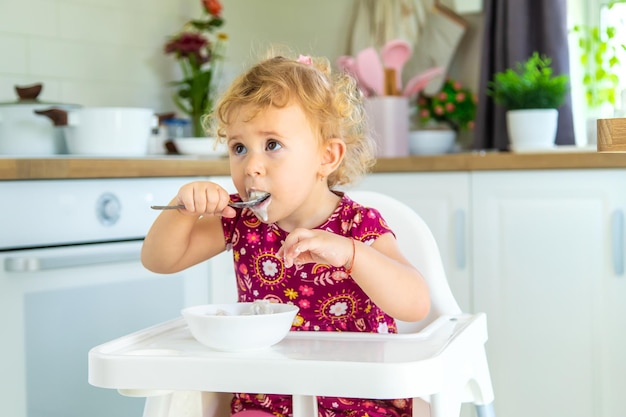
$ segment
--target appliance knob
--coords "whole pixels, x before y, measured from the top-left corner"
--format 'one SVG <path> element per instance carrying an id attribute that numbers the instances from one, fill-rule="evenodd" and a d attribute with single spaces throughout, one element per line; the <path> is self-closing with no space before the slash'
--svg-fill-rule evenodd
<path id="1" fill-rule="evenodd" d="M 111 193 L 103 193 L 99 198 L 96 204 L 96 211 L 97 217 L 101 224 L 108 226 L 114 225 L 118 221 L 120 217 L 121 211 L 121 203 L 118 197 Z"/>

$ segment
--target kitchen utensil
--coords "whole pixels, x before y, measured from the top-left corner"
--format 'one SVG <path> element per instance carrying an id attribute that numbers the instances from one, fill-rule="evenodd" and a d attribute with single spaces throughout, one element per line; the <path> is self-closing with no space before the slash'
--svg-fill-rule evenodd
<path id="1" fill-rule="evenodd" d="M 0 103 L 0 155 L 50 155 L 67 153 L 63 129 L 56 128 L 47 121 L 32 113 L 36 110 L 44 109 L 54 105 L 65 110 L 70 110 L 81 106 L 71 104 L 47 103 L 37 99 L 43 88 L 43 84 L 39 83 L 28 86 L 14 86 L 19 99 L 13 102 Z"/>
<path id="2" fill-rule="evenodd" d="M 384 67 L 395 70 L 397 90 L 402 91 L 402 70 L 407 61 L 411 58 L 412 50 L 411 45 L 406 41 L 402 39 L 393 39 L 386 43 L 381 50 L 381 57 Z"/>
<path id="3" fill-rule="evenodd" d="M 408 81 L 404 90 L 403 93 L 404 96 L 408 97 L 418 93 L 424 89 L 432 79 L 444 73 L 445 69 L 444 67 L 434 67 L 420 73 L 416 75 Z"/>
<path id="4" fill-rule="evenodd" d="M 368 47 L 359 52 L 356 57 L 356 63 L 358 70 L 359 77 L 365 86 L 376 95 L 380 96 L 384 95 L 384 70 L 376 49 L 372 47 Z"/>
<path id="5" fill-rule="evenodd" d="M 367 96 L 369 95 L 369 90 L 367 86 L 363 82 L 359 74 L 357 65 L 356 60 L 354 57 L 348 55 L 344 55 L 337 58 L 336 63 L 338 68 L 343 71 L 349 74 L 356 79 L 358 85 L 362 92 Z"/>
<path id="6" fill-rule="evenodd" d="M 56 107 L 43 110 L 36 110 L 35 113 L 46 116 L 52 120 L 55 126 L 63 126 L 69 153 L 73 154 L 88 155 L 127 156 L 143 156 L 147 154 L 149 141 L 153 130 L 158 126 L 158 118 L 151 109 L 143 108 L 104 107 L 83 108 L 67 111 Z"/>
<path id="7" fill-rule="evenodd" d="M 271 195 L 270 193 L 266 193 L 252 200 L 237 202 L 229 202 L 228 205 L 234 208 L 251 208 L 259 204 L 268 199 Z M 154 205 L 150 208 L 157 210 L 185 209 L 185 205 L 180 205 L 160 206 Z"/>
<path id="8" fill-rule="evenodd" d="M 384 68 L 384 96 L 395 96 L 400 95 L 399 90 L 397 86 L 397 78 L 395 69 L 391 68 Z"/>

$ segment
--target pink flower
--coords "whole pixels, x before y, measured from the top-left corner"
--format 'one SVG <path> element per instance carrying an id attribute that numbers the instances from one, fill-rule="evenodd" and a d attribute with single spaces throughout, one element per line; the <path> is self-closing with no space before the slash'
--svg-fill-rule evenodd
<path id="1" fill-rule="evenodd" d="M 476 96 L 467 88 L 462 87 L 462 83 L 449 78 L 447 78 L 440 91 L 433 96 L 429 96 L 422 93 L 418 96 L 416 103 L 420 126 L 429 127 L 432 125 L 444 124 L 456 131 L 471 129 L 472 124 L 468 123 L 474 120 L 476 112 Z"/>
<path id="2" fill-rule="evenodd" d="M 307 309 L 310 308 L 311 304 L 310 304 L 309 300 L 305 299 L 301 299 L 298 303 L 298 306 L 303 309 Z"/>
<path id="3" fill-rule="evenodd" d="M 314 290 L 313 288 L 306 285 L 301 285 L 299 288 L 300 293 L 305 296 L 310 296 L 314 294 Z"/>
<path id="4" fill-rule="evenodd" d="M 250 243 L 257 243 L 260 241 L 260 237 L 257 233 L 249 232 L 248 234 L 247 232 L 246 238 L 249 244 Z"/>

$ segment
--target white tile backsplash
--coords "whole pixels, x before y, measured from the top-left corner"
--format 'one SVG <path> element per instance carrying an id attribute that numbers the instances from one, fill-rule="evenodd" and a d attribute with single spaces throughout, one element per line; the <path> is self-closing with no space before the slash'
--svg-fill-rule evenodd
<path id="1" fill-rule="evenodd" d="M 0 33 L 0 49 L 2 56 L 0 60 L 0 73 L 14 73 L 14 74 L 27 72 L 29 53 L 28 55 L 29 46 L 27 37 L 22 35 L 4 34 Z"/>
<path id="2" fill-rule="evenodd" d="M 160 112 L 175 110 L 167 83 L 177 77 L 176 62 L 162 52 L 166 38 L 177 31 L 186 20 L 198 11 L 195 0 L 0 0 L 0 102 L 15 101 L 14 85 L 44 82 L 44 88 L 40 98 L 46 101 L 74 103 L 90 106 L 131 106 L 148 107 Z"/>
<path id="3" fill-rule="evenodd" d="M 56 36 L 58 33 L 58 0 L 2 0 L 0 3 L 0 33 L 8 34 L 8 33 L 25 35 Z"/>

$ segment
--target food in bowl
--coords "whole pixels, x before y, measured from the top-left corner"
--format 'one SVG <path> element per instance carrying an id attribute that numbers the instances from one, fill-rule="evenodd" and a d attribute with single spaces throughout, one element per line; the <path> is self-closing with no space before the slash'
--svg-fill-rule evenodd
<path id="1" fill-rule="evenodd" d="M 182 314 L 188 325 L 192 336 L 202 344 L 212 349 L 220 351 L 247 351 L 268 348 L 280 342 L 289 332 L 299 308 L 293 304 L 270 303 L 266 301 L 256 301 L 254 302 L 219 304 L 211 304 L 189 307 L 182 310 Z"/>

